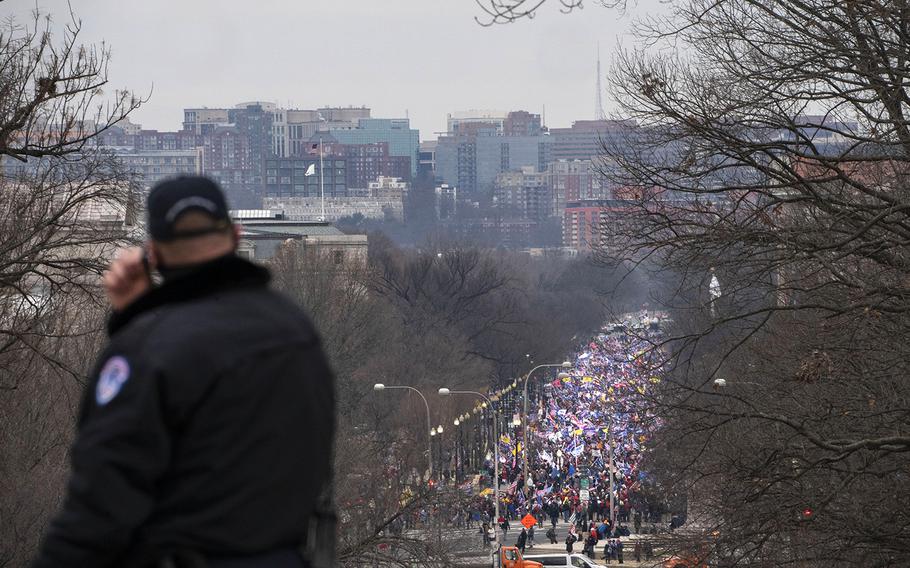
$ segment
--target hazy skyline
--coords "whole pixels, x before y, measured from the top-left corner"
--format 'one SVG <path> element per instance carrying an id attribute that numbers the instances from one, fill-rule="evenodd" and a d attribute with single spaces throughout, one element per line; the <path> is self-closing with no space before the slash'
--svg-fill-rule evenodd
<path id="1" fill-rule="evenodd" d="M 486 28 L 473 21 L 483 13 L 471 0 L 262 0 L 256 3 L 221 0 L 135 2 L 128 0 L 72 1 L 72 6 L 83 23 L 82 42 L 106 41 L 113 51 L 109 89 L 129 88 L 142 96 L 152 90 L 150 101 L 135 113 L 132 120 L 150 129 L 173 130 L 180 129 L 184 107 L 223 107 L 250 100 L 265 100 L 300 108 L 367 105 L 377 117 L 409 117 L 425 141 L 445 129 L 446 113 L 471 109 L 524 110 L 541 113 L 545 104 L 547 126 L 569 126 L 573 120 L 595 118 L 595 50 L 599 41 L 604 75 L 608 73 L 613 52 L 630 24 L 631 17 L 594 5 L 567 15 L 559 13 L 556 2 L 544 6 L 535 19 Z M 0 12 L 23 17 L 35 6 L 34 0 L 13 0 L 0 4 Z M 66 0 L 38 0 L 38 5 L 61 23 L 67 16 Z"/>

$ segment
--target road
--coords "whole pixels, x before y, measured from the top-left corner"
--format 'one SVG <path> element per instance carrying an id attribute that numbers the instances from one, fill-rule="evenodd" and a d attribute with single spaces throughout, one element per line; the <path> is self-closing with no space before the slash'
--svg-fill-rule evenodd
<path id="1" fill-rule="evenodd" d="M 475 527 L 468 529 L 449 529 L 449 540 L 453 550 L 459 551 L 455 554 L 461 566 L 468 567 L 490 567 L 490 562 L 489 558 L 490 550 L 484 551 L 479 528 Z M 557 525 L 557 544 L 550 544 L 545 534 L 551 524 L 547 521 L 543 528 L 535 527 L 535 544 L 531 547 L 526 547 L 525 555 L 532 555 L 554 553 L 565 553 L 565 545 L 564 541 L 569 525 L 561 520 Z M 633 535 L 622 539 L 624 544 L 624 561 L 623 566 L 638 567 L 654 566 L 658 560 L 635 562 L 633 556 L 634 542 L 648 535 Z M 516 521 L 508 532 L 502 544 L 514 546 L 522 526 Z M 618 565 L 616 561 L 609 564 L 603 560 L 603 541 L 596 548 L 597 554 L 594 562 L 599 565 Z M 579 542 L 574 544 L 574 553 L 581 553 L 583 544 Z M 502 532 L 498 531 L 500 538 L 502 538 Z"/>

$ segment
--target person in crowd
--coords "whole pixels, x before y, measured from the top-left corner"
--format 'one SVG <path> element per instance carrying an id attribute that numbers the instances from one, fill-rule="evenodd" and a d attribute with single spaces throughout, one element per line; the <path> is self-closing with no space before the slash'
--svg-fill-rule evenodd
<path id="1" fill-rule="evenodd" d="M 527 530 L 523 527 L 517 538 L 516 547 L 521 551 L 522 555 L 525 551 L 526 546 L 528 537 Z"/>
<path id="2" fill-rule="evenodd" d="M 546 532 L 546 536 L 549 540 L 550 544 L 558 544 L 557 535 L 556 531 L 555 526 L 551 526 Z"/>
<path id="3" fill-rule="evenodd" d="M 595 557 L 595 552 L 597 541 L 596 537 L 592 533 L 588 533 L 584 544 L 583 553 L 587 555 L 592 561 Z"/>
<path id="4" fill-rule="evenodd" d="M 573 533 L 569 532 L 566 537 L 565 541 L 566 549 L 566 553 L 571 554 L 573 553 L 574 543 L 576 542 L 576 538 Z"/>

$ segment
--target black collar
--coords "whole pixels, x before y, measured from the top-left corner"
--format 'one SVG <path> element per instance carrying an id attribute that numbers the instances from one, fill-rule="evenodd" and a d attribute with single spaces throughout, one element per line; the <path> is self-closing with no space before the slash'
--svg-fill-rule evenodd
<path id="1" fill-rule="evenodd" d="M 112 335 L 139 315 L 164 305 L 188 301 L 224 290 L 246 287 L 265 287 L 271 279 L 267 269 L 230 254 L 200 265 L 190 273 L 166 282 L 160 286 L 152 289 L 121 311 L 113 313 L 108 322 L 108 334 Z"/>

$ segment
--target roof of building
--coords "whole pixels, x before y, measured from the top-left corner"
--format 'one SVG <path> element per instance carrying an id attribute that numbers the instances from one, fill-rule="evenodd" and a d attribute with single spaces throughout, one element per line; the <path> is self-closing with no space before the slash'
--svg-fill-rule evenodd
<path id="1" fill-rule="evenodd" d="M 242 222 L 242 228 L 245 233 L 256 234 L 269 234 L 291 236 L 297 237 L 304 236 L 345 236 L 343 232 L 328 223 L 322 222 L 290 221 L 268 221 L 263 223 L 255 221 Z"/>
<path id="2" fill-rule="evenodd" d="M 233 219 L 241 221 L 251 219 L 270 219 L 277 220 L 282 219 L 284 211 L 272 209 L 237 209 L 235 210 L 230 210 L 229 214 Z"/>

